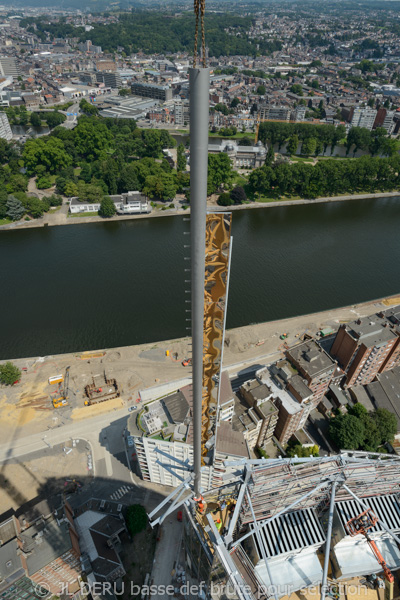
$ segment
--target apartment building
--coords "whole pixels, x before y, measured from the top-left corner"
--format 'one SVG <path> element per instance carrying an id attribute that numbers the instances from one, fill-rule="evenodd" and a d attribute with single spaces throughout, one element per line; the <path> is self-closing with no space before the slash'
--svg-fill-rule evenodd
<path id="1" fill-rule="evenodd" d="M 185 126 L 189 123 L 189 101 L 186 100 L 182 101 L 176 101 L 174 104 L 174 119 L 176 125 Z"/>
<path id="2" fill-rule="evenodd" d="M 172 89 L 168 86 L 141 82 L 134 82 L 131 87 L 132 94 L 136 96 L 147 97 L 157 99 L 166 102 L 172 100 Z"/>
<path id="3" fill-rule="evenodd" d="M 0 57 L 0 75 L 4 77 L 8 77 L 10 76 L 16 79 L 22 74 L 15 58 L 11 57 L 6 57 L 2 56 L 4 57 Z"/>
<path id="4" fill-rule="evenodd" d="M 275 428 L 274 437 L 283 445 L 287 443 L 294 433 L 301 429 L 304 425 L 308 415 L 308 408 L 302 403 L 307 401 L 312 397 L 313 393 L 307 386 L 304 380 L 298 375 L 293 375 L 294 371 L 289 363 L 285 360 L 279 360 L 268 368 L 261 369 L 255 373 L 257 380 L 265 384 L 271 391 L 273 398 L 274 405 L 278 410 L 278 418 Z"/>
<path id="5" fill-rule="evenodd" d="M 250 408 L 247 412 L 249 419 L 256 424 L 251 433 L 248 437 L 244 434 L 249 444 L 250 448 L 258 447 L 262 447 L 273 437 L 278 419 L 278 410 L 272 400 L 273 394 L 273 390 L 263 382 L 254 379 L 246 382 L 241 386 L 240 391 L 241 396 L 247 403 Z"/>
<path id="6" fill-rule="evenodd" d="M 349 387 L 355 385 L 364 385 L 372 382 L 376 375 L 387 367 L 387 360 L 394 350 L 399 341 L 398 335 L 391 329 L 386 319 L 374 315 L 369 317 L 360 318 L 355 321 L 340 326 L 330 352 L 331 356 L 336 359 L 346 375 L 345 385 Z"/>
<path id="7" fill-rule="evenodd" d="M 328 354 L 313 340 L 310 340 L 287 349 L 285 354 L 290 363 L 294 366 L 305 381 L 307 386 L 312 392 L 312 397 L 303 402 L 308 408 L 308 413 L 319 404 L 326 392 L 337 368 L 336 364 Z"/>
<path id="8" fill-rule="evenodd" d="M 397 343 L 394 344 L 392 351 L 388 354 L 387 358 L 383 361 L 381 372 L 387 370 L 392 369 L 395 367 L 400 365 L 400 307 L 397 306 L 377 314 L 379 316 L 386 319 L 393 332 L 397 335 L 398 338 Z"/>
<path id="9" fill-rule="evenodd" d="M 260 116 L 261 120 L 272 120 L 285 121 L 289 121 L 291 117 L 291 109 L 290 107 L 270 105 L 260 106 Z"/>
<path id="10" fill-rule="evenodd" d="M 103 83 L 107 87 L 114 88 L 118 88 L 122 87 L 122 80 L 120 74 L 117 72 L 96 72 L 96 83 Z"/>
<path id="11" fill-rule="evenodd" d="M 371 131 L 373 129 L 376 117 L 377 117 L 377 111 L 371 108 L 367 108 L 353 107 L 350 112 L 350 120 L 351 126 L 362 127 L 367 129 Z"/>
<path id="12" fill-rule="evenodd" d="M 10 124 L 7 116 L 5 112 L 0 112 L 0 138 L 5 139 L 9 142 L 12 138 L 12 132 Z"/>

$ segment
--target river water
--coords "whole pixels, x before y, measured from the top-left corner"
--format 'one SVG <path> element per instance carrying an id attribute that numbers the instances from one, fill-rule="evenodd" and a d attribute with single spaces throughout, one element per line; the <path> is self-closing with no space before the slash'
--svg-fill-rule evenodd
<path id="1" fill-rule="evenodd" d="M 0 232 L 1 275 L 0 312 L 2 319 L 0 338 L 0 359 L 15 358 L 144 343 L 185 335 L 185 315 L 184 270 L 190 263 L 184 259 L 189 223 L 177 216 L 118 222 L 106 222 Z M 227 324 L 229 328 L 308 313 L 369 300 L 400 292 L 400 199 L 383 199 L 246 210 L 233 212 L 233 248 Z"/>

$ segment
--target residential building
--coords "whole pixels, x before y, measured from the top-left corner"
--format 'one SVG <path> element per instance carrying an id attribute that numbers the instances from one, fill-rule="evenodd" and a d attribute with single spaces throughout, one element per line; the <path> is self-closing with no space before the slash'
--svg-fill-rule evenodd
<path id="1" fill-rule="evenodd" d="M 118 195 L 111 195 L 110 197 L 114 203 L 118 214 L 122 215 L 129 214 L 133 214 L 150 213 L 152 209 L 148 198 L 137 191 L 131 191 Z M 77 197 L 72 197 L 70 200 L 70 205 L 69 209 L 71 214 L 75 214 L 85 212 L 97 212 L 100 208 L 100 202 L 94 202 L 82 201 Z"/>
<path id="2" fill-rule="evenodd" d="M 114 88 L 118 88 L 122 87 L 122 80 L 120 74 L 117 72 L 106 72 L 102 71 L 96 73 L 96 83 L 103 83 L 107 87 Z"/>
<path id="3" fill-rule="evenodd" d="M 240 393 L 250 407 L 248 414 L 254 422 L 254 411 L 258 418 L 254 432 L 257 432 L 257 438 L 253 444 L 254 433 L 248 441 L 250 447 L 262 447 L 271 439 L 274 434 L 278 419 L 278 410 L 273 401 L 273 389 L 264 383 L 256 379 L 245 382 L 240 389 Z"/>
<path id="4" fill-rule="evenodd" d="M 372 130 L 374 126 L 375 120 L 377 116 L 377 111 L 371 108 L 367 108 L 353 107 L 350 112 L 350 120 L 351 126 L 362 127 L 367 129 Z"/>
<path id="5" fill-rule="evenodd" d="M 336 359 L 346 375 L 345 385 L 349 387 L 354 385 L 367 384 L 373 381 L 377 374 L 383 370 L 389 356 L 399 342 L 399 336 L 389 327 L 386 319 L 373 315 L 373 316 L 360 318 L 353 322 L 341 325 L 337 333 L 330 352 L 331 356 Z"/>
<path id="6" fill-rule="evenodd" d="M 172 90 L 169 86 L 163 85 L 159 85 L 150 83 L 146 83 L 134 82 L 131 87 L 132 94 L 136 96 L 147 97 L 157 99 L 166 102 L 172 99 Z"/>
<path id="7" fill-rule="evenodd" d="M 400 365 L 400 307 L 397 306 L 377 314 L 379 316 L 386 319 L 388 323 L 392 330 L 398 337 L 397 343 L 394 344 L 392 351 L 388 354 L 387 358 L 383 362 L 381 371 L 385 371 L 387 369 L 391 369 L 396 366 Z"/>
<path id="8" fill-rule="evenodd" d="M 313 393 L 306 385 L 305 381 L 298 375 L 293 375 L 294 371 L 286 360 L 280 360 L 269 368 L 263 368 L 256 372 L 256 376 L 257 380 L 267 385 L 271 392 L 274 404 L 278 411 L 278 416 L 274 432 L 274 436 L 280 443 L 284 445 L 289 441 L 293 434 L 304 426 L 308 413 L 307 407 L 302 404 L 306 402 L 312 397 Z"/>
<path id="9" fill-rule="evenodd" d="M 8 141 L 12 139 L 12 132 L 10 124 L 7 116 L 5 112 L 0 112 L 0 138 L 5 139 Z"/>
<path id="10" fill-rule="evenodd" d="M 288 349 L 285 354 L 287 358 L 296 369 L 306 382 L 307 387 L 312 391 L 312 398 L 304 399 L 304 403 L 308 408 L 308 413 L 319 404 L 326 392 L 337 368 L 336 364 L 328 354 L 313 340 L 309 340 Z"/>
<path id="11" fill-rule="evenodd" d="M 390 370 L 386 370 L 382 373 L 378 374 L 375 381 L 364 386 L 364 388 L 373 405 L 374 409 L 384 408 L 396 416 L 397 424 L 397 433 L 395 438 L 400 441 L 400 367 L 396 367 Z"/>
<path id="12" fill-rule="evenodd" d="M 20 69 L 17 63 L 15 58 L 9 57 L 0 56 L 0 75 L 4 77 L 12 77 L 16 80 L 21 74 Z"/>
<path id="13" fill-rule="evenodd" d="M 219 421 L 227 421 L 231 422 L 234 414 L 234 404 L 235 406 L 234 395 L 231 385 L 228 373 L 227 371 L 223 371 L 221 375 L 220 381 L 219 400 Z"/>
<path id="14" fill-rule="evenodd" d="M 272 120 L 285 121 L 289 121 L 291 117 L 291 108 L 286 106 L 265 105 L 260 107 L 259 115 L 261 120 Z"/>
<path id="15" fill-rule="evenodd" d="M 184 100 L 174 102 L 174 116 L 175 124 L 180 126 L 184 126 L 188 125 L 189 121 L 189 101 Z"/>

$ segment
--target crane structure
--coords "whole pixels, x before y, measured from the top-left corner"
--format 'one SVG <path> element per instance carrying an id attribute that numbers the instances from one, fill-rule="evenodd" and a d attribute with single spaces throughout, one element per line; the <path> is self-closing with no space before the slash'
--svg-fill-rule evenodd
<path id="1" fill-rule="evenodd" d="M 63 384 L 63 388 L 59 390 L 60 396 L 52 399 L 54 409 L 55 408 L 60 408 L 68 405 L 69 380 L 69 374 L 70 366 L 67 366 L 66 369 Z"/>
<path id="2" fill-rule="evenodd" d="M 201 441 L 201 462 L 203 466 L 209 449 L 207 444 L 214 434 L 217 416 L 219 385 L 217 391 L 215 381 L 216 377 L 220 380 L 224 339 L 227 297 L 229 277 L 231 242 L 231 227 L 232 213 L 208 213 L 206 219 L 206 231 L 204 297 L 203 355 L 203 379 Z"/>
<path id="3" fill-rule="evenodd" d="M 394 577 L 377 546 L 376 542 L 370 537 L 369 533 L 370 529 L 378 523 L 378 517 L 368 508 L 356 517 L 349 520 L 346 525 L 349 535 L 353 537 L 359 534 L 363 535 L 366 539 L 377 561 L 383 569 L 385 580 L 385 600 L 392 600 L 393 596 Z"/>

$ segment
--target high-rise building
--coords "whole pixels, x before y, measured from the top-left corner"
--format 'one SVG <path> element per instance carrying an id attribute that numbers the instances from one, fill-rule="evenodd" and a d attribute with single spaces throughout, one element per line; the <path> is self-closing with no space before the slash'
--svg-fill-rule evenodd
<path id="1" fill-rule="evenodd" d="M 351 126 L 362 127 L 372 131 L 377 115 L 377 110 L 370 108 L 364 108 L 356 107 L 351 109 L 350 118 Z"/>
<path id="2" fill-rule="evenodd" d="M 122 82 L 120 74 L 116 72 L 96 72 L 96 79 L 97 83 L 104 83 L 106 87 L 117 88 L 122 87 Z"/>
<path id="3" fill-rule="evenodd" d="M 359 385 L 364 385 L 372 382 L 378 372 L 384 370 L 384 365 L 398 343 L 399 337 L 390 327 L 386 319 L 374 315 L 368 317 L 360 318 L 355 321 L 340 326 L 330 352 L 332 357 L 336 359 L 346 375 L 346 386 Z"/>
<path id="4" fill-rule="evenodd" d="M 20 74 L 20 70 L 15 58 L 11 57 L 0 57 L 0 75 L 4 77 L 12 76 L 16 80 Z"/>
<path id="5" fill-rule="evenodd" d="M 12 139 L 12 131 L 9 123 L 8 118 L 5 112 L 0 112 L 0 138 L 5 139 L 8 141 Z"/>
<path id="6" fill-rule="evenodd" d="M 265 105 L 260 107 L 260 118 L 263 120 L 278 120 L 289 121 L 291 114 L 291 108 L 283 106 Z"/>

